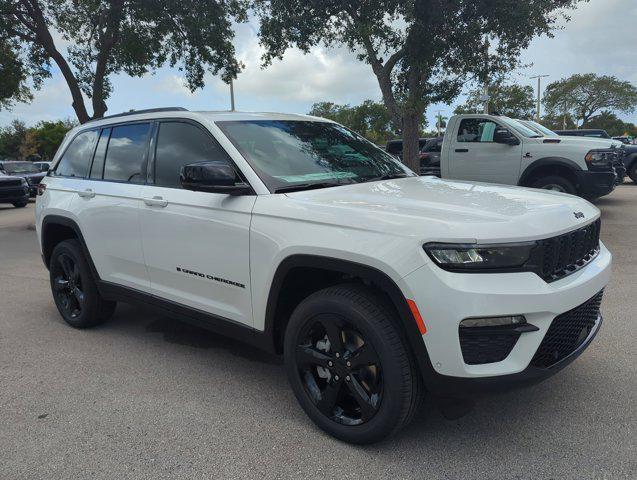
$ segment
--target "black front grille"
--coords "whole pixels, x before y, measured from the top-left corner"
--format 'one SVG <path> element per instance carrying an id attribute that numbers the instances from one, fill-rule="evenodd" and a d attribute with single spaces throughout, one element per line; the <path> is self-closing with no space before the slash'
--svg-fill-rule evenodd
<path id="1" fill-rule="evenodd" d="M 542 254 L 542 262 L 540 270 L 540 275 L 545 281 L 550 282 L 560 279 L 576 271 L 585 265 L 596 256 L 599 251 L 599 240 L 601 224 L 600 219 L 586 226 L 574 231 L 555 237 L 539 241 Z"/>
<path id="2" fill-rule="evenodd" d="M 15 179 L 17 180 L 9 180 L 1 181 L 0 184 L 0 189 L 6 187 L 12 187 L 21 186 L 22 183 L 20 179 Z"/>
<path id="3" fill-rule="evenodd" d="M 491 363 L 502 361 L 508 356 L 518 340 L 520 333 L 514 332 L 509 328 L 503 326 L 499 332 L 497 328 L 484 329 L 480 333 L 481 327 L 460 327 L 459 332 L 459 336 L 462 354 L 465 363 L 471 365 Z"/>
<path id="4" fill-rule="evenodd" d="M 592 298 L 583 304 L 567 312 L 555 317 L 539 347 L 531 361 L 531 365 L 542 368 L 548 368 L 568 356 L 587 339 L 598 319 L 603 292 L 602 290 Z"/>

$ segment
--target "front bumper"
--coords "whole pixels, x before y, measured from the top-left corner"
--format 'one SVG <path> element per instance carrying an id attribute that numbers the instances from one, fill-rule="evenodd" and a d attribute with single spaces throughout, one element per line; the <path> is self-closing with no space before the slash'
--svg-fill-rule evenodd
<path id="1" fill-rule="evenodd" d="M 601 318 L 592 330 L 589 338 L 567 357 L 548 368 L 537 368 L 530 365 L 532 360 L 554 319 L 588 301 L 605 287 L 610 278 L 611 253 L 600 242 L 600 252 L 586 267 L 560 280 L 548 283 L 534 273 L 527 272 L 509 273 L 468 274 L 447 272 L 429 263 L 403 278 L 405 294 L 414 299 L 426 324 L 427 332 L 422 338 L 427 351 L 427 362 L 420 361 L 427 388 L 433 393 L 444 396 L 459 396 L 485 390 L 500 390 L 526 383 L 534 383 L 550 376 L 568 364 L 584 350 L 599 329 Z M 528 323 L 538 327 L 537 331 L 523 333 L 504 360 L 483 364 L 467 364 L 464 360 L 459 337 L 459 325 L 461 320 L 472 317 L 509 316 L 524 315 Z"/>
<path id="2" fill-rule="evenodd" d="M 470 378 L 440 376 L 439 383 L 434 387 L 434 392 L 437 396 L 459 398 L 483 394 L 505 392 L 514 389 L 536 384 L 552 376 L 573 362 L 590 344 L 600 330 L 603 319 L 600 313 L 593 329 L 584 342 L 577 347 L 572 353 L 558 362 L 547 368 L 541 368 L 530 365 L 522 371 L 517 373 L 492 377 Z"/>
<path id="3" fill-rule="evenodd" d="M 17 187 L 15 188 L 10 188 L 0 189 L 0 203 L 11 203 L 24 202 L 29 200 L 29 190 L 25 187 Z"/>
<path id="4" fill-rule="evenodd" d="M 579 195 L 585 198 L 597 198 L 611 193 L 615 188 L 617 184 L 617 174 L 614 170 L 608 171 L 598 171 L 582 170 L 576 172 L 577 176 L 577 190 Z"/>

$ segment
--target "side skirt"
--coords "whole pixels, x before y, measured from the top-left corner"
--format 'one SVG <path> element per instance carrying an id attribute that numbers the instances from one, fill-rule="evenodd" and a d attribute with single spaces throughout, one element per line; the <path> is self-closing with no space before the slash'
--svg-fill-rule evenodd
<path id="1" fill-rule="evenodd" d="M 266 335 L 262 332 L 235 321 L 193 308 L 144 292 L 105 281 L 99 280 L 97 284 L 100 293 L 105 299 L 146 306 L 154 310 L 195 326 L 256 347 L 270 353 L 275 353 L 271 342 L 267 341 Z"/>

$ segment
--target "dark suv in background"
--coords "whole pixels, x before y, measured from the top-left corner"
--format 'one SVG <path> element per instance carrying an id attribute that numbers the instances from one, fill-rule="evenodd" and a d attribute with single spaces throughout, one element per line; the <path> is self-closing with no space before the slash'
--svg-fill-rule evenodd
<path id="1" fill-rule="evenodd" d="M 31 162 L 27 161 L 0 161 L 0 172 L 10 176 L 24 178 L 28 185 L 29 189 L 29 197 L 35 197 L 37 193 L 37 189 L 40 182 L 46 175 L 46 172 L 42 172 L 38 167 Z"/>
<path id="2" fill-rule="evenodd" d="M 20 208 L 26 206 L 29 200 L 29 186 L 23 178 L 6 175 L 0 172 L 0 203 L 8 203 L 13 204 L 16 208 Z"/>

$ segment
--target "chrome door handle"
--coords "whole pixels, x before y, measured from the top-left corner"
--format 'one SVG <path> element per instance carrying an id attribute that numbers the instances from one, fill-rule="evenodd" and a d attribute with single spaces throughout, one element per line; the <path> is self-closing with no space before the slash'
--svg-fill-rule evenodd
<path id="1" fill-rule="evenodd" d="M 144 198 L 143 200 L 146 205 L 149 206 L 165 207 L 168 205 L 168 201 L 164 200 L 161 196 L 156 196 L 152 198 Z"/>
<path id="2" fill-rule="evenodd" d="M 86 189 L 82 191 L 77 191 L 77 193 L 80 197 L 85 198 L 91 198 L 95 197 L 95 193 L 93 190 L 89 189 Z"/>

